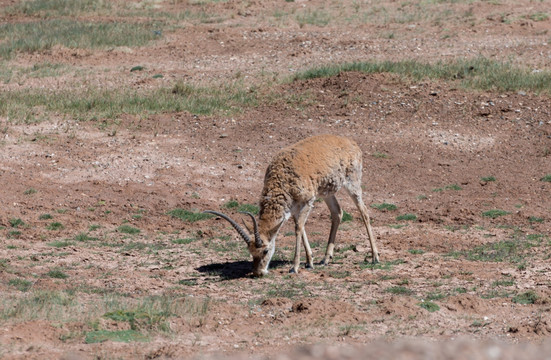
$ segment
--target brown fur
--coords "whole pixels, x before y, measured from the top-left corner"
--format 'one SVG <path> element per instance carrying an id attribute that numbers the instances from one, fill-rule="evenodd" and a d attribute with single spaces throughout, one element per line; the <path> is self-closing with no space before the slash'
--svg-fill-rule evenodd
<path id="1" fill-rule="evenodd" d="M 331 135 L 322 135 L 305 139 L 280 151 L 269 165 L 266 171 L 260 206 L 258 229 L 259 240 L 255 241 L 246 240 L 253 259 L 253 275 L 260 276 L 268 272 L 268 266 L 275 249 L 275 242 L 279 229 L 290 216 L 294 217 L 296 236 L 296 249 L 291 272 L 298 273 L 301 244 L 305 247 L 307 267 L 313 268 L 313 257 L 304 227 L 315 200 L 319 197 L 323 198 L 331 211 L 331 230 L 325 256 L 321 264 L 326 265 L 333 255 L 335 236 L 343 213 L 334 195 L 343 187 L 347 190 L 361 214 L 372 250 L 372 262 L 378 262 L 379 258 L 366 207 L 361 197 L 362 153 L 357 144 L 351 140 L 343 137 Z"/>
<path id="2" fill-rule="evenodd" d="M 299 263 L 300 243 L 304 245 L 307 258 L 307 266 L 312 267 L 313 261 L 310 248 L 304 230 L 304 224 L 316 198 L 331 198 L 341 187 L 346 186 L 353 197 L 360 196 L 356 200 L 367 213 L 365 206 L 361 200 L 361 186 L 362 154 L 360 149 L 356 143 L 347 138 L 331 135 L 323 135 L 308 138 L 286 148 L 276 155 L 266 170 L 264 185 L 260 202 L 259 230 L 264 247 L 275 246 L 275 237 L 279 228 L 290 214 L 295 218 L 297 237 L 297 247 L 292 272 L 298 272 Z M 327 252 L 323 264 L 327 263 L 333 255 L 334 234 L 329 240 Z M 339 224 L 342 213 L 335 200 L 336 206 L 332 211 L 333 217 L 338 217 Z M 371 238 L 374 262 L 379 260 L 374 240 Z M 336 233 L 337 221 L 333 221 L 332 232 Z M 367 223 L 368 236 L 372 236 L 371 226 Z M 264 255 L 256 249 L 251 249 L 253 254 Z M 259 275 L 262 269 L 257 268 L 252 271 Z M 259 259 L 258 265 L 266 265 L 267 271 L 267 264 Z"/>

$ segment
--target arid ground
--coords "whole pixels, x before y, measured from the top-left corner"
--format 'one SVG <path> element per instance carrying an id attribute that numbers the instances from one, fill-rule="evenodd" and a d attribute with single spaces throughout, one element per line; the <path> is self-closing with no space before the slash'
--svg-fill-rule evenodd
<path id="1" fill-rule="evenodd" d="M 551 332 L 551 104 L 547 81 L 551 65 L 551 12 L 548 1 L 479 0 L 431 1 L 216 0 L 86 1 L 30 1 L 0 0 L 0 359 L 126 359 L 187 358 L 253 355 L 257 358 L 378 358 L 445 358 L 548 358 Z M 244 243 L 225 220 L 200 214 L 205 209 L 224 211 L 241 222 L 240 210 L 257 211 L 266 166 L 279 149 L 306 137 L 326 133 L 348 136 L 359 144 L 364 156 L 363 188 L 382 262 L 370 264 L 370 247 L 358 212 L 344 191 L 337 196 L 346 213 L 337 235 L 336 255 L 331 264 L 289 275 L 294 249 L 294 224 L 290 221 L 281 229 L 270 273 L 261 279 L 251 277 L 252 262 Z M 307 227 L 316 262 L 323 258 L 330 227 L 330 212 L 321 200 L 311 213 Z M 384 70 L 371 71 L 351 66 L 342 71 L 324 71 L 349 64 L 387 64 Z M 453 72 L 454 63 L 462 70 L 447 76 L 416 74 L 416 70 L 441 68 Z M 490 77 L 501 72 L 522 74 L 503 87 Z M 516 83 L 533 78 L 540 85 Z M 121 41 L 109 43 L 120 29 Z M 469 80 L 490 79 L 485 86 Z M 478 73 L 486 63 L 490 73 Z M 307 77 L 313 67 L 321 73 Z M 142 42 L 131 42 L 142 33 Z"/>

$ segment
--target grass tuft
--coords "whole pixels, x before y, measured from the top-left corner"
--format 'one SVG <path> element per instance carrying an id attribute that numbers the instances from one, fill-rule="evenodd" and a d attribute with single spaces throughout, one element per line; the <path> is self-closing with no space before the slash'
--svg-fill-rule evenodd
<path id="1" fill-rule="evenodd" d="M 481 57 L 478 58 L 461 60 L 450 62 L 425 63 L 415 60 L 360 62 L 321 66 L 299 72 L 293 76 L 292 80 L 303 80 L 324 77 L 331 77 L 343 72 L 354 71 L 368 73 L 395 73 L 416 81 L 427 79 L 440 79 L 448 81 L 458 81 L 466 88 L 504 92 L 524 90 L 538 92 L 551 93 L 551 71 L 534 72 L 530 69 L 516 67 L 509 63 L 503 63 Z"/>
<path id="2" fill-rule="evenodd" d="M 51 223 L 46 227 L 48 230 L 55 231 L 63 230 L 64 229 L 64 225 L 59 222 L 54 222 L 52 223 Z"/>
<path id="3" fill-rule="evenodd" d="M 173 216 L 171 217 L 177 218 L 183 221 L 190 222 L 194 222 L 214 217 L 214 215 L 206 213 L 198 212 L 194 212 L 187 210 L 179 208 L 175 209 L 168 212 L 168 215 Z"/>
<path id="4" fill-rule="evenodd" d="M 9 220 L 9 225 L 10 223 L 11 227 L 16 228 L 24 227 L 26 224 L 19 218 L 13 218 Z"/>
<path id="5" fill-rule="evenodd" d="M 410 295 L 414 292 L 410 289 L 402 286 L 395 286 L 393 287 L 392 287 L 385 289 L 385 292 L 398 295 Z"/>
<path id="6" fill-rule="evenodd" d="M 373 208 L 383 211 L 393 211 L 397 209 L 397 207 L 395 204 L 387 203 L 376 203 L 369 205 Z"/>
<path id="7" fill-rule="evenodd" d="M 258 214 L 260 209 L 259 208 L 257 205 L 249 204 L 242 204 L 238 206 L 237 209 L 240 212 L 249 212 L 253 214 L 253 215 L 257 215 Z"/>
<path id="8" fill-rule="evenodd" d="M 510 214 L 509 212 L 503 210 L 497 209 L 493 209 L 495 210 L 489 210 L 482 213 L 482 216 L 491 218 L 493 219 Z"/>
<path id="9" fill-rule="evenodd" d="M 346 222 L 353 221 L 353 219 L 352 215 L 345 211 L 343 211 L 343 213 L 341 221 L 342 223 Z"/>
<path id="10" fill-rule="evenodd" d="M 102 23 L 88 23 L 80 21 L 64 19 L 53 19 L 41 21 L 6 23 L 0 25 L 0 39 L 6 39 L 0 43 L 0 57 L 8 59 L 21 52 L 30 53 L 48 50 L 58 45 L 70 48 L 105 49 L 115 46 L 125 46 L 129 47 L 142 46 L 157 37 L 154 31 L 155 27 L 153 24 L 136 24 L 116 22 Z"/>
<path id="11" fill-rule="evenodd" d="M 68 275 L 61 270 L 59 269 L 51 269 L 47 274 L 48 277 L 59 279 L 65 279 L 69 277 Z"/>
<path id="12" fill-rule="evenodd" d="M 538 299 L 538 295 L 533 291 L 530 290 L 521 294 L 519 294 L 513 297 L 512 301 L 515 303 L 520 304 L 534 304 L 537 299 Z"/>
<path id="13" fill-rule="evenodd" d="M 93 12 L 96 14 L 111 11 L 112 7 L 110 2 L 99 0 L 81 0 L 77 1 L 71 0 L 28 0 L 24 1 L 21 1 L 14 5 L 8 7 L 4 9 L 4 13 L 11 15 L 20 15 L 48 17 L 59 16 L 75 16 Z"/>
<path id="14" fill-rule="evenodd" d="M 131 342 L 144 342 L 148 341 L 148 337 L 142 334 L 138 331 L 133 330 L 99 330 L 95 331 L 87 332 L 85 338 L 85 343 L 89 344 L 105 342 L 105 341 L 122 342 L 126 343 Z"/>
<path id="15" fill-rule="evenodd" d="M 407 214 L 405 214 L 397 216 L 396 219 L 398 221 L 414 221 L 417 219 L 417 215 L 409 213 Z"/>
<path id="16" fill-rule="evenodd" d="M 436 188 L 431 191 L 436 192 L 441 192 L 445 190 L 451 190 L 458 191 L 463 189 L 458 185 L 456 184 L 451 184 L 453 185 L 448 185 L 442 188 Z"/>
<path id="17" fill-rule="evenodd" d="M 92 241 L 96 241 L 99 239 L 96 237 L 92 237 L 87 233 L 83 232 L 76 235 L 75 235 L 74 239 L 75 241 L 84 242 Z"/>
<path id="18" fill-rule="evenodd" d="M 480 180 L 484 182 L 495 182 L 496 180 L 497 179 L 493 176 L 490 176 L 486 177 L 481 177 Z"/>
<path id="19" fill-rule="evenodd" d="M 138 234 L 142 231 L 141 230 L 137 228 L 133 227 L 129 225 L 122 225 L 117 228 L 117 231 L 121 233 L 133 235 Z"/>
<path id="20" fill-rule="evenodd" d="M 30 281 L 25 279 L 17 278 L 18 279 L 13 279 L 9 280 L 8 284 L 14 287 L 20 291 L 24 292 L 28 291 L 31 287 L 33 283 Z"/>
<path id="21" fill-rule="evenodd" d="M 440 309 L 439 305 L 431 301 L 425 301 L 417 304 L 420 306 L 430 312 L 434 312 L 440 310 Z"/>

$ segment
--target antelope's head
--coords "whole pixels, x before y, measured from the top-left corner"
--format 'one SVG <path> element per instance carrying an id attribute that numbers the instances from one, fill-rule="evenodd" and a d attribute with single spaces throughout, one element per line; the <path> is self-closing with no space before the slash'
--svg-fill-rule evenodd
<path id="1" fill-rule="evenodd" d="M 254 234 L 254 240 L 251 240 L 250 236 L 243 230 L 243 228 L 228 216 L 220 212 L 209 210 L 205 210 L 204 213 L 210 213 L 221 217 L 229 222 L 243 239 L 247 246 L 249 251 L 253 258 L 253 276 L 259 277 L 268 274 L 268 267 L 275 250 L 275 241 L 272 241 L 272 236 L 269 234 L 264 234 L 263 231 L 259 231 L 259 227 L 255 218 L 254 215 L 249 212 L 241 212 L 251 217 L 253 224 L 253 228 L 251 232 Z M 246 226 L 249 231 L 249 228 Z"/>

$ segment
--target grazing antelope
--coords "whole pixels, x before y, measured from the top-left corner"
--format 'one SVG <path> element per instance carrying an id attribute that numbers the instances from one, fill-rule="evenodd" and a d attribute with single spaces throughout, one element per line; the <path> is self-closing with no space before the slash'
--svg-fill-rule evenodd
<path id="1" fill-rule="evenodd" d="M 321 264 L 326 265 L 333 256 L 336 233 L 343 214 L 334 194 L 344 186 L 360 212 L 367 231 L 372 253 L 372 259 L 375 264 L 380 261 L 366 206 L 362 200 L 361 178 L 362 174 L 362 152 L 355 142 L 347 138 L 331 135 L 321 135 L 305 139 L 280 151 L 271 162 L 266 171 L 260 206 L 259 218 L 258 222 L 251 213 L 244 212 L 253 219 L 254 242 L 236 222 L 226 215 L 216 211 L 208 210 L 204 212 L 217 215 L 228 221 L 245 241 L 253 258 L 253 276 L 261 276 L 267 274 L 269 264 L 275 250 L 275 240 L 282 225 L 292 215 L 295 221 L 296 247 L 291 273 L 298 273 L 301 243 L 305 247 L 306 257 L 306 268 L 313 268 L 313 257 L 304 226 L 317 197 L 323 198 L 331 213 L 331 229 L 325 256 Z"/>

